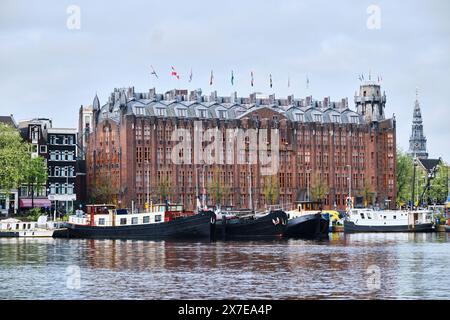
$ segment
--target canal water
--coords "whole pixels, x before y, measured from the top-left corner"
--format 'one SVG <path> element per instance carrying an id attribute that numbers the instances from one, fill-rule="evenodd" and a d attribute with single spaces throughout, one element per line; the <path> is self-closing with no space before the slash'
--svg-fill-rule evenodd
<path id="1" fill-rule="evenodd" d="M 0 299 L 334 299 L 450 299 L 450 236 L 446 234 L 333 234 L 328 241 L 312 241 L 292 240 L 240 242 L 174 242 L 47 239 L 0 239 Z"/>

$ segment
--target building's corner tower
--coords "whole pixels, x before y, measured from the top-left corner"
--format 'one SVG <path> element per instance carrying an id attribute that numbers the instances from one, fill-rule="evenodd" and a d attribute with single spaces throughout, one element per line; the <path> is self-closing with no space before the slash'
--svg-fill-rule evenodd
<path id="1" fill-rule="evenodd" d="M 386 96 L 384 91 L 382 95 L 380 85 L 372 81 L 368 81 L 360 86 L 359 95 L 357 92 L 355 95 L 355 103 L 358 113 L 362 115 L 367 122 L 376 122 L 381 121 L 385 119 L 385 112 Z"/>
<path id="2" fill-rule="evenodd" d="M 416 97 L 413 115 L 412 131 L 409 142 L 409 149 L 408 153 L 413 157 L 416 157 L 420 159 L 427 159 L 428 157 L 427 149 L 426 145 L 427 141 L 423 131 L 423 122 L 422 118 L 420 105 L 418 97 L 418 92 L 416 92 Z"/>

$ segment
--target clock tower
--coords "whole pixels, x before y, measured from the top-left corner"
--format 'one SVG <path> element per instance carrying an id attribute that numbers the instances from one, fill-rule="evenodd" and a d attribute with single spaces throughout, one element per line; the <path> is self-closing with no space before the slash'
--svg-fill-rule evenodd
<path id="1" fill-rule="evenodd" d="M 409 149 L 408 153 L 413 157 L 417 157 L 419 159 L 427 159 L 428 155 L 426 146 L 427 140 L 423 132 L 423 123 L 420 106 L 418 99 L 418 91 L 416 91 L 416 98 L 413 116 L 412 133 L 410 137 L 409 144 Z"/>

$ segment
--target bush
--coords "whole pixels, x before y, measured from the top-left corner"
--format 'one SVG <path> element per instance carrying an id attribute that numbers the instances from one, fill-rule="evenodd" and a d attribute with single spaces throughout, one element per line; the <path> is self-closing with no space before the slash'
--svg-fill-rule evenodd
<path id="1" fill-rule="evenodd" d="M 29 219 L 31 221 L 37 221 L 38 219 L 42 214 L 42 212 L 40 208 L 33 208 L 29 210 L 28 213 L 27 219 Z"/>

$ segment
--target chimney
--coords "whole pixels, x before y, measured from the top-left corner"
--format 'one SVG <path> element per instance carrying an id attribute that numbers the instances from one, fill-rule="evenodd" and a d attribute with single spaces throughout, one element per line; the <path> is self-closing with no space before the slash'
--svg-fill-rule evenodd
<path id="1" fill-rule="evenodd" d="M 287 99 L 288 105 L 292 105 L 294 102 L 294 95 L 292 94 L 293 95 L 288 95 Z"/>
<path id="2" fill-rule="evenodd" d="M 211 91 L 210 100 L 211 101 L 217 101 L 217 91 L 213 91 L 212 93 Z"/>
<path id="3" fill-rule="evenodd" d="M 237 103 L 237 92 L 235 91 L 231 93 L 230 98 L 231 96 L 230 102 L 233 103 Z"/>
<path id="4" fill-rule="evenodd" d="M 156 95 L 156 91 L 155 88 L 151 88 L 150 90 L 149 88 L 149 99 L 154 99 Z"/>

